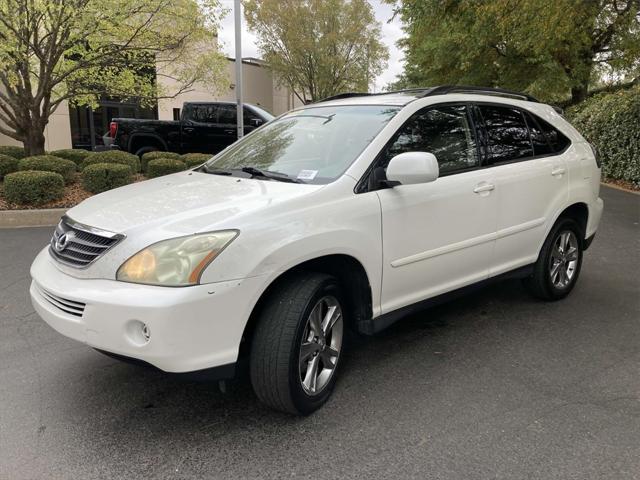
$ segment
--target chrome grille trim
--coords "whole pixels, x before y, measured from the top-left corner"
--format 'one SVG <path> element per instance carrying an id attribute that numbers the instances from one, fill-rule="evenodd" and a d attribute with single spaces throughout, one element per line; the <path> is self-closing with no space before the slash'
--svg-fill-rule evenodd
<path id="1" fill-rule="evenodd" d="M 37 290 L 45 301 L 62 311 L 70 315 L 78 317 L 82 317 L 86 306 L 86 304 L 84 303 L 60 297 L 46 290 L 36 283 Z"/>
<path id="2" fill-rule="evenodd" d="M 50 243 L 49 251 L 52 257 L 61 263 L 76 268 L 85 268 L 95 261 L 107 251 L 121 241 L 125 236 L 123 235 L 89 226 L 76 222 L 64 215 L 55 230 Z M 66 241 L 61 248 L 57 248 L 60 237 L 67 234 Z"/>

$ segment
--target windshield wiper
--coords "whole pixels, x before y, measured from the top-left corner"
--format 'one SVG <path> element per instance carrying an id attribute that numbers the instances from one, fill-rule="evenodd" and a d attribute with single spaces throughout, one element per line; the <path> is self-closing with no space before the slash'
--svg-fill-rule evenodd
<path id="1" fill-rule="evenodd" d="M 223 169 L 214 169 L 210 168 L 205 164 L 198 169 L 198 170 L 209 174 L 222 175 L 229 176 L 233 175 L 233 172 L 229 170 Z"/>
<path id="2" fill-rule="evenodd" d="M 285 182 L 296 183 L 305 183 L 297 179 L 291 177 L 285 173 L 265 170 L 250 166 L 245 166 L 240 168 L 242 172 L 250 174 L 253 177 L 262 177 Z"/>

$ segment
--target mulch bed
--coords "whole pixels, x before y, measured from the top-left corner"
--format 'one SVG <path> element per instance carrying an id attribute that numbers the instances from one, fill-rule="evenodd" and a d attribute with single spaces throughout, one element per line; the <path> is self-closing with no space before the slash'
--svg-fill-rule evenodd
<path id="1" fill-rule="evenodd" d="M 0 211 L 5 210 L 23 210 L 42 209 L 65 208 L 71 208 L 94 194 L 89 192 L 83 188 L 80 176 L 78 173 L 74 182 L 65 187 L 64 195 L 61 199 L 36 206 L 28 205 L 21 205 L 10 203 L 4 198 L 2 184 L 4 183 L 0 180 Z M 140 174 L 134 175 L 134 183 L 147 179 Z"/>
<path id="2" fill-rule="evenodd" d="M 606 178 L 602 180 L 606 184 L 612 185 L 623 189 L 635 192 L 640 192 L 640 186 L 628 181 L 623 180 L 619 180 Z"/>

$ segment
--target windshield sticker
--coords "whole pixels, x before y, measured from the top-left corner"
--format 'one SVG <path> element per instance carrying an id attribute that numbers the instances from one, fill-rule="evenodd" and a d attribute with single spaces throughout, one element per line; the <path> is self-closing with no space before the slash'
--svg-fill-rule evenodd
<path id="1" fill-rule="evenodd" d="M 311 181 L 312 180 L 317 176 L 318 172 L 317 170 L 301 170 L 298 175 L 296 179 L 303 180 L 307 180 Z"/>

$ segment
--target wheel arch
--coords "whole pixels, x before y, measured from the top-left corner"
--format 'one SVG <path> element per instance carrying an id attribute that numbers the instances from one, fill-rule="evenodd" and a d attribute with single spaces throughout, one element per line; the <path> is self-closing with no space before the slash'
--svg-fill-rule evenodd
<path id="1" fill-rule="evenodd" d="M 327 254 L 304 261 L 284 271 L 274 278 L 262 293 L 255 304 L 243 331 L 239 351 L 238 358 L 246 358 L 249 352 L 251 341 L 257 325 L 261 311 L 266 301 L 279 283 L 291 275 L 303 271 L 325 273 L 336 277 L 344 290 L 347 303 L 346 307 L 349 314 L 349 327 L 357 332 L 359 323 L 372 317 L 373 299 L 372 290 L 368 275 L 362 263 L 353 256 L 345 254 Z"/>
<path id="2" fill-rule="evenodd" d="M 165 141 L 160 137 L 156 135 L 143 133 L 135 133 L 130 136 L 128 146 L 128 150 L 130 153 L 134 153 L 141 148 L 145 146 L 149 146 L 158 147 L 164 151 L 167 151 L 167 145 Z"/>

